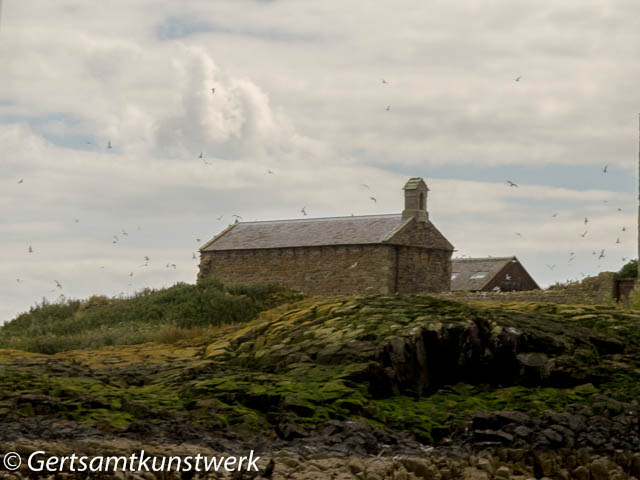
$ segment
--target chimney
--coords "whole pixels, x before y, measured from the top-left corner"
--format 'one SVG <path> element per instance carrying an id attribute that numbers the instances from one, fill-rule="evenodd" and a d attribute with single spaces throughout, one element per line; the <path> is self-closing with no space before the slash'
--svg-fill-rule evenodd
<path id="1" fill-rule="evenodd" d="M 414 216 L 418 222 L 426 222 L 428 219 L 428 213 L 426 207 L 427 195 L 429 190 L 426 184 L 422 178 L 416 177 L 417 178 L 412 178 L 404 185 L 405 205 L 404 210 L 402 213 L 403 217 Z"/>

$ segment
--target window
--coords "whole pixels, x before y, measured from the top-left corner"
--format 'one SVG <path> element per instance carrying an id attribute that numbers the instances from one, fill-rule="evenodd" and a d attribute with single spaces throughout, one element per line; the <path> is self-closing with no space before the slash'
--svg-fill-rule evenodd
<path id="1" fill-rule="evenodd" d="M 472 279 L 481 279 L 486 278 L 489 274 L 489 272 L 476 272 L 469 278 Z"/>

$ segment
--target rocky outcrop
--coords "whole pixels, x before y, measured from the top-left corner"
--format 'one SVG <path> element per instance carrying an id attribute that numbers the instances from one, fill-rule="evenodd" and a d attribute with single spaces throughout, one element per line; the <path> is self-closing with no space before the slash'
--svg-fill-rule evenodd
<path id="1" fill-rule="evenodd" d="M 250 446 L 268 452 L 287 452 L 307 458 L 312 451 L 323 459 L 334 459 L 336 478 L 475 478 L 525 480 L 530 477 L 587 480 L 635 475 L 631 454 L 640 444 L 638 417 L 640 358 L 638 316 L 633 312 L 609 307 L 520 304 L 473 307 L 422 295 L 312 298 L 270 310 L 251 323 L 223 328 L 213 336 L 170 345 L 148 344 L 73 351 L 48 356 L 0 349 L 0 452 L 41 442 L 58 442 L 147 444 L 151 438 L 158 449 L 187 443 L 215 451 L 238 451 Z M 291 478 L 314 478 L 310 460 L 287 471 Z M 373 477 L 357 463 L 384 465 Z M 424 469 L 411 460 L 399 461 L 397 455 L 431 461 Z"/>

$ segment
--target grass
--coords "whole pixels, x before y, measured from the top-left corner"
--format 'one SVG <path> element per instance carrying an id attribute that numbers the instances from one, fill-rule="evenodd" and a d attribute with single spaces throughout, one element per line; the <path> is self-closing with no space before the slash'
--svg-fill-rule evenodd
<path id="1" fill-rule="evenodd" d="M 217 326 L 247 322 L 256 317 L 258 313 L 299 297 L 299 295 L 275 285 L 241 286 L 228 287 L 214 280 L 204 280 L 195 285 L 179 283 L 169 288 L 156 290 L 146 289 L 128 298 L 109 298 L 105 296 L 93 296 L 86 300 L 63 300 L 57 303 L 49 303 L 44 301 L 0 327 L 0 348 L 15 349 L 47 354 L 86 348 L 90 349 L 105 346 L 138 344 L 153 341 L 163 343 L 172 343 L 201 337 L 205 338 L 215 333 Z"/>

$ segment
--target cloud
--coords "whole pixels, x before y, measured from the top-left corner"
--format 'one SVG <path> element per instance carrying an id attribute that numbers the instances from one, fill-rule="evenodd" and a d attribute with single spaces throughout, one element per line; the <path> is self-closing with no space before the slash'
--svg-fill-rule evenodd
<path id="1" fill-rule="evenodd" d="M 389 213 L 402 211 L 402 186 L 409 176 L 423 175 L 430 185 L 429 208 L 432 220 L 463 255 L 517 255 L 540 284 L 620 267 L 623 257 L 635 256 L 635 174 L 637 166 L 637 113 L 640 97 L 632 85 L 639 72 L 640 35 L 634 22 L 640 7 L 627 1 L 604 5 L 597 1 L 484 3 L 403 1 L 398 4 L 350 2 L 191 2 L 187 5 L 146 0 L 91 5 L 74 0 L 57 1 L 5 2 L 0 33 L 0 62 L 4 68 L 0 99 L 0 219 L 0 296 L 11 300 L 0 306 L 0 321 L 27 307 L 61 282 L 67 296 L 113 293 L 195 279 L 194 250 L 239 214 L 246 220 L 296 218 L 304 205 L 311 216 Z M 144 254 L 153 258 L 153 265 L 138 272 Z M 606 258 L 598 262 L 592 252 L 605 248 Z M 508 188 L 506 179 L 519 183 L 520 188 Z M 584 238 L 584 217 L 589 217 L 588 233 Z M 568 263 L 568 251 L 576 252 L 576 260 Z"/>

